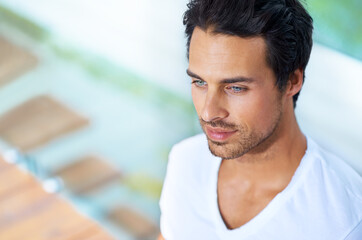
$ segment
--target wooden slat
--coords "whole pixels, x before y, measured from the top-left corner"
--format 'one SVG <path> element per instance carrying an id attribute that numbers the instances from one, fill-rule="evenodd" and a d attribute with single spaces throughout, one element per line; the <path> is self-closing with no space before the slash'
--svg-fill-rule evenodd
<path id="1" fill-rule="evenodd" d="M 13 225 L 13 224 L 28 218 L 30 218 L 36 213 L 42 210 L 54 201 L 54 195 L 46 194 L 37 182 L 31 182 L 30 184 L 28 183 L 24 184 L 25 187 L 21 188 L 13 193 L 3 197 L 0 201 L 0 210 L 1 214 L 0 219 L 0 230 Z M 20 186 L 14 185 L 15 188 Z"/>
<path id="2" fill-rule="evenodd" d="M 34 210 L 24 216 L 20 216 L 15 222 L 8 226 L 0 234 L 0 239 L 36 239 L 40 240 L 45 239 L 52 239 L 66 235 L 69 235 L 80 227 L 84 227 L 84 225 L 91 225 L 86 220 L 74 212 L 68 205 L 61 201 L 57 200 L 49 200 L 49 202 L 44 201 L 42 207 L 37 206 Z"/>
<path id="3" fill-rule="evenodd" d="M 116 180 L 120 178 L 120 172 L 115 169 L 108 161 L 98 156 L 93 155 L 89 155 L 76 160 L 71 164 L 55 172 L 54 175 L 61 177 L 65 184 L 68 189 L 75 193 L 80 194 L 84 194 L 95 190 L 112 181 Z"/>
<path id="4" fill-rule="evenodd" d="M 79 230 L 81 231 L 75 232 L 70 236 L 61 238 L 58 240 L 77 240 L 81 239 L 94 240 L 105 240 L 110 239 L 108 235 L 103 231 L 101 231 L 99 227 L 95 226 L 91 227 L 89 227 L 85 229 L 83 229 Z M 55 239 L 53 240 L 57 240 L 59 239 Z"/>
<path id="5" fill-rule="evenodd" d="M 0 37 L 0 87 L 13 80 L 17 77 L 36 66 L 37 62 L 37 58 L 29 52 L 21 48 L 16 46 L 8 41 L 2 37 Z"/>
<path id="6" fill-rule="evenodd" d="M 46 193 L 38 182 L 30 175 L 19 169 L 15 165 L 10 165 L 10 168 L 0 174 L 0 187 L 2 195 L 0 199 L 0 239 L 13 240 L 70 240 L 74 239 L 81 240 L 90 239 L 97 235 L 101 236 L 100 240 L 114 239 L 103 231 L 96 223 L 77 213 L 71 205 L 55 194 Z M 2 159 L 0 158 L 1 164 L 5 164 Z"/>
<path id="7" fill-rule="evenodd" d="M 0 117 L 0 137 L 19 149 L 24 152 L 34 149 L 60 136 L 75 130 L 88 124 L 88 120 L 83 117 L 49 96 L 43 95 L 34 98 L 14 108 Z"/>
<path id="8" fill-rule="evenodd" d="M 10 164 L 4 161 L 0 161 L 0 174 L 2 170 L 3 171 L 9 167 L 10 165 Z M 2 156 L 0 154 L 0 160 Z"/>
<path id="9" fill-rule="evenodd" d="M 139 213 L 127 207 L 120 206 L 115 208 L 110 212 L 108 216 L 111 221 L 125 229 L 129 232 L 134 236 L 138 238 L 156 238 L 158 234 L 158 229 L 154 223 L 146 217 Z"/>
<path id="10" fill-rule="evenodd" d="M 6 162 L 7 166 L 1 171 L 0 172 L 0 200 L 19 191 L 21 191 L 29 185 L 33 184 L 36 182 L 35 181 L 30 175 L 25 173 Z"/>

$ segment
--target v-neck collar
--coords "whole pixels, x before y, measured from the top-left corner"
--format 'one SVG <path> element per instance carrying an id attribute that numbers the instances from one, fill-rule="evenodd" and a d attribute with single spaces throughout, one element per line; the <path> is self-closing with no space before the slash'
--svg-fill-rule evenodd
<path id="1" fill-rule="evenodd" d="M 274 216 L 285 201 L 291 197 L 294 191 L 302 181 L 303 174 L 311 163 L 309 153 L 312 147 L 312 140 L 306 136 L 307 142 L 307 148 L 305 153 L 290 182 L 285 189 L 276 195 L 261 212 L 259 212 L 256 216 L 246 223 L 238 228 L 233 229 L 231 230 L 227 228 L 223 219 L 221 215 L 218 203 L 218 195 L 217 191 L 218 179 L 219 170 L 221 165 L 222 159 L 218 157 L 214 157 L 216 162 L 214 172 L 212 188 L 212 209 L 216 226 L 217 233 L 221 239 L 236 239 L 240 240 L 249 236 L 256 232 Z"/>

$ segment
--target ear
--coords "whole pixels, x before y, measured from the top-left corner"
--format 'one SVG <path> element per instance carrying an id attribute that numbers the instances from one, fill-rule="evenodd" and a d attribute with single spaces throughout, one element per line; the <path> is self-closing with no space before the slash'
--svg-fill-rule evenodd
<path id="1" fill-rule="evenodd" d="M 301 90 L 303 84 L 303 80 L 304 72 L 302 69 L 299 68 L 294 71 L 294 72 L 290 74 L 287 85 L 286 92 L 285 92 L 287 97 L 292 97 Z"/>

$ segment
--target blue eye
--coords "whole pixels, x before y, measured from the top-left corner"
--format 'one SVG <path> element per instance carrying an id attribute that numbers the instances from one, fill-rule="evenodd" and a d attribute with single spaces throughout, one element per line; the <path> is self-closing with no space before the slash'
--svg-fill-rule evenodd
<path id="1" fill-rule="evenodd" d="M 231 89 L 236 92 L 239 92 L 243 90 L 243 88 L 235 86 L 232 86 Z"/>
<path id="2" fill-rule="evenodd" d="M 236 86 L 231 86 L 226 88 L 229 89 L 233 91 L 234 93 L 238 93 L 243 91 L 246 90 L 245 88 Z"/>
<path id="3" fill-rule="evenodd" d="M 202 80 L 195 80 L 191 83 L 194 84 L 199 87 L 202 87 L 206 85 L 206 82 Z"/>

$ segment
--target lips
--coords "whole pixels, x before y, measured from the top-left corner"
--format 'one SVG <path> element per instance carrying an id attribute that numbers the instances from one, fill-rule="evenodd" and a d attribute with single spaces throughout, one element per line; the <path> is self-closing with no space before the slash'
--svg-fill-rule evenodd
<path id="1" fill-rule="evenodd" d="M 218 128 L 214 128 L 206 126 L 205 128 L 207 136 L 212 140 L 217 141 L 225 141 L 235 133 L 236 133 L 236 130 L 232 131 Z"/>

